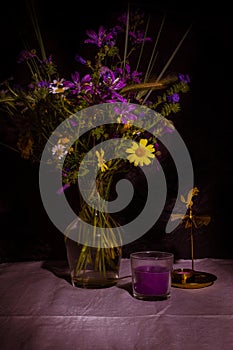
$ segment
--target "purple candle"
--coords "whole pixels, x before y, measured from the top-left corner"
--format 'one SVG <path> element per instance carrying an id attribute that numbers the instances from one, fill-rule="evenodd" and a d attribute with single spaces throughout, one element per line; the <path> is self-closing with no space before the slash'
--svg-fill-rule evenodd
<path id="1" fill-rule="evenodd" d="M 132 274 L 132 286 L 133 296 L 138 299 L 143 300 L 164 300 L 170 298 L 171 282 L 171 274 L 173 266 L 173 261 L 174 257 L 172 253 L 168 252 L 154 251 L 143 251 L 139 252 L 135 252 L 130 254 Z"/>
<path id="2" fill-rule="evenodd" d="M 135 292 L 144 295 L 150 296 L 156 295 L 154 296 L 164 295 L 168 293 L 170 285 L 170 271 L 167 271 L 165 268 L 157 266 L 149 266 L 143 265 L 145 266 L 141 266 L 135 267 L 134 272 L 134 286 Z"/>

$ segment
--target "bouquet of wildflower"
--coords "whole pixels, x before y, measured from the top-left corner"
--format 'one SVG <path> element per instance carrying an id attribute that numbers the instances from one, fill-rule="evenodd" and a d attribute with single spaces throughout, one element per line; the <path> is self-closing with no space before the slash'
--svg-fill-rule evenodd
<path id="1" fill-rule="evenodd" d="M 78 54 L 76 55 L 77 69 L 68 77 L 61 76 L 51 54 L 47 57 L 39 28 L 35 25 L 40 50 L 23 50 L 18 57 L 19 64 L 28 68 L 29 72 L 28 79 L 21 81 L 8 80 L 1 83 L 0 98 L 0 108 L 3 114 L 4 121 L 11 123 L 16 130 L 17 139 L 14 146 L 23 158 L 39 163 L 45 147 L 48 143 L 48 164 L 62 172 L 62 187 L 58 190 L 58 194 L 72 185 L 76 185 L 80 177 L 85 177 L 90 171 L 92 164 L 97 162 L 98 170 L 96 182 L 100 195 L 107 201 L 111 196 L 111 186 L 115 175 L 139 166 L 148 166 L 157 158 L 162 157 L 157 139 L 161 134 L 173 131 L 174 127 L 169 117 L 180 111 L 180 94 L 189 91 L 189 76 L 181 73 L 164 78 L 165 72 L 172 58 L 157 77 L 152 79 L 152 75 L 156 54 L 156 46 L 146 32 L 149 24 L 145 22 L 145 16 L 138 11 L 128 12 L 119 17 L 116 24 L 110 28 L 100 26 L 97 32 L 88 29 L 84 43 L 92 48 L 92 57 L 85 58 Z M 105 227 L 109 221 L 100 209 L 101 214 L 96 220 L 96 209 L 91 209 L 82 202 L 79 217 L 95 226 Z M 116 158 L 106 160 L 106 152 L 101 146 L 89 155 L 89 150 L 110 139 L 131 140 L 127 146 L 123 143 L 116 145 Z M 98 110 L 94 116 L 92 106 L 115 106 L 110 108 L 115 123 L 106 123 L 105 114 Z M 140 123 L 141 113 L 147 114 L 148 108 L 156 113 L 160 117 L 147 125 Z M 151 56 L 144 72 L 141 70 L 144 45 L 152 45 Z M 99 251 L 104 247 L 116 247 L 115 237 L 104 238 Z M 99 194 L 93 189 L 88 188 L 90 204 L 94 203 Z M 64 121 L 66 126 L 62 133 L 57 129 Z M 71 118 L 75 115 L 81 115 L 81 119 Z M 88 257 L 86 244 L 83 251 Z M 78 266 L 83 266 L 84 256 Z M 88 125 L 88 133 L 83 131 Z M 51 142 L 51 134 L 56 135 Z M 177 49 L 185 37 L 184 35 Z"/>

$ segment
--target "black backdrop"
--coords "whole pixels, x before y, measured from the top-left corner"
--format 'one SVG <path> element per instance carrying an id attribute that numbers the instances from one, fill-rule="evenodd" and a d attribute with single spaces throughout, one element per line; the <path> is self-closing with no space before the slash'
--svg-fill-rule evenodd
<path id="1" fill-rule="evenodd" d="M 230 123 L 232 111 L 231 85 L 232 79 L 231 63 L 232 37 L 233 33 L 229 7 L 222 2 L 214 7 L 213 3 L 205 8 L 196 2 L 193 4 L 189 2 L 176 4 L 166 2 L 138 1 L 131 4 L 151 14 L 154 24 L 166 12 L 167 30 L 164 39 L 164 48 L 165 52 L 179 36 L 192 24 L 190 32 L 171 65 L 170 69 L 190 74 L 192 81 L 190 94 L 184 96 L 182 111 L 176 117 L 175 125 L 188 147 L 193 164 L 196 185 L 200 190 L 200 212 L 211 216 L 211 223 L 199 231 L 195 238 L 195 257 L 220 257 L 233 258 L 233 251 L 231 243 L 230 214 L 231 205 L 230 182 L 231 167 Z M 58 232 L 48 218 L 41 203 L 38 185 L 38 169 L 21 159 L 13 152 L 1 146 L 1 185 L 0 208 L 1 221 L 0 226 L 0 261 L 8 261 L 38 259 L 63 259 L 65 255 L 62 233 Z M 77 1 L 58 2 L 54 1 L 34 1 L 47 52 L 52 52 L 64 77 L 74 70 L 74 55 L 82 49 L 82 41 L 85 37 L 85 29 L 98 29 L 99 24 L 108 24 L 127 7 L 127 1 L 107 2 L 100 1 L 93 4 L 83 2 L 81 7 Z M 35 39 L 26 1 L 6 3 L 1 9 L 1 56 L 0 74 L 1 80 L 21 73 L 15 59 L 23 46 L 23 39 L 33 44 Z M 126 257 L 131 250 L 146 249 L 165 249 L 173 251 L 178 258 L 190 258 L 190 248 L 189 239 L 182 228 L 168 235 L 164 234 L 164 223 L 161 219 L 146 235 L 123 249 Z M 10 139 L 10 129 L 3 136 Z"/>

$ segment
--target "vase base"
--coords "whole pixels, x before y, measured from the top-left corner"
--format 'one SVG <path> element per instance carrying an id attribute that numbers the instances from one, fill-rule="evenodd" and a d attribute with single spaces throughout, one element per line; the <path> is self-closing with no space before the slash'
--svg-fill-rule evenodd
<path id="1" fill-rule="evenodd" d="M 74 287 L 84 288 L 89 289 L 95 289 L 106 288 L 111 287 L 117 284 L 119 278 L 118 274 L 111 271 L 112 272 L 107 272 L 104 274 L 97 271 L 84 271 L 86 272 L 82 275 L 71 277 L 71 282 Z"/>

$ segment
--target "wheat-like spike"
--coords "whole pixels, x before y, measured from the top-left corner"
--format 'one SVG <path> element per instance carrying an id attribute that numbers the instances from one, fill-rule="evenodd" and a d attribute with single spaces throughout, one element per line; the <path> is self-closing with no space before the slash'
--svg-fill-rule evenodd
<path id="1" fill-rule="evenodd" d="M 121 91 L 121 93 L 127 93 L 133 91 L 147 90 L 151 89 L 155 90 L 160 89 L 162 89 L 166 86 L 162 83 L 159 83 L 154 82 L 150 83 L 144 83 L 134 84 L 124 87 Z"/>
<path id="2" fill-rule="evenodd" d="M 152 82 L 144 83 L 140 83 L 129 85 L 125 87 L 121 90 L 121 93 L 127 93 L 132 91 L 151 90 L 157 90 L 166 88 L 168 85 L 177 81 L 177 77 L 169 77 L 165 79 L 164 79 L 159 82 L 156 81 Z"/>

